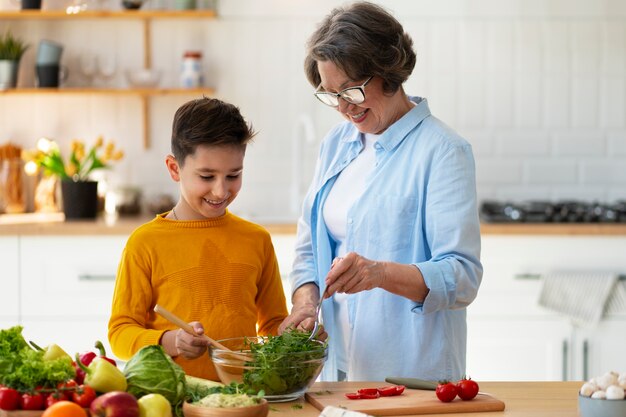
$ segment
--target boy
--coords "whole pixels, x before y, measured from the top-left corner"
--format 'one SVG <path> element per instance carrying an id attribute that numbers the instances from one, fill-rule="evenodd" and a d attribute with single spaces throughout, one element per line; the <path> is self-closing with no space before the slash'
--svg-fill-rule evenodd
<path id="1" fill-rule="evenodd" d="M 242 117 L 237 107 L 216 99 L 203 98 L 187 102 L 177 110 L 174 118 L 171 145 L 172 154 L 166 157 L 166 165 L 171 177 L 180 186 L 180 199 L 171 211 L 159 215 L 134 231 L 128 240 L 118 269 L 108 335 L 114 354 L 125 361 L 145 345 L 160 344 L 188 374 L 208 379 L 219 380 L 208 354 L 206 342 L 200 337 L 188 334 L 153 312 L 154 304 L 159 304 L 191 324 L 198 335 L 205 333 L 215 340 L 235 337 L 252 336 L 259 335 L 276 334 L 279 325 L 287 315 L 286 303 L 276 258 L 269 234 L 265 229 L 231 214 L 227 208 L 241 190 L 243 165 L 246 146 L 255 133 Z"/>

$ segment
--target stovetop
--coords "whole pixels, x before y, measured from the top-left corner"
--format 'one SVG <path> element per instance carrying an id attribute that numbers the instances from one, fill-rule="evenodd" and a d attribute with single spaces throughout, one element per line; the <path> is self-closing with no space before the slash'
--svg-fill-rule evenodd
<path id="1" fill-rule="evenodd" d="M 559 201 L 555 202 L 543 201 L 526 201 L 520 202 L 485 200 L 480 204 L 480 217 L 483 222 L 492 223 L 626 223 L 626 201 L 618 201 L 614 203 L 610 203 L 575 201 Z"/>

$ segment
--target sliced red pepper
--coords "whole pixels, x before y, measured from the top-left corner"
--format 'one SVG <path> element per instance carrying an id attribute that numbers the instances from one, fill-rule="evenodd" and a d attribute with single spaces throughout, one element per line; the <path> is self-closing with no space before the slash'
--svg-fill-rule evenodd
<path id="1" fill-rule="evenodd" d="M 396 396 L 402 394 L 405 388 L 405 386 L 401 385 L 394 385 L 390 386 L 387 386 L 379 388 L 378 387 L 378 392 L 379 392 L 381 396 Z"/>
<path id="2" fill-rule="evenodd" d="M 377 388 L 365 388 L 363 389 L 359 389 L 358 392 L 361 395 L 379 395 L 379 392 Z"/>
<path id="3" fill-rule="evenodd" d="M 358 393 L 346 393 L 345 396 L 349 399 L 355 400 L 356 399 L 361 399 L 361 395 Z"/>

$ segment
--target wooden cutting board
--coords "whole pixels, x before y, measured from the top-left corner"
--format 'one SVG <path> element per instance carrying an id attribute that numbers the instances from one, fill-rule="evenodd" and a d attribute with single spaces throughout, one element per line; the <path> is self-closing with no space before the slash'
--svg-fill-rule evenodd
<path id="1" fill-rule="evenodd" d="M 434 391 L 406 389 L 402 395 L 390 397 L 382 397 L 375 399 L 351 400 L 345 397 L 345 393 L 357 391 L 353 388 L 341 386 L 342 387 L 331 386 L 325 387 L 323 383 L 317 385 L 305 394 L 306 400 L 321 411 L 327 406 L 335 406 L 376 416 L 392 416 L 430 414 L 439 414 L 477 412 L 500 411 L 505 410 L 505 403 L 488 394 L 480 394 L 472 400 L 464 401 L 458 398 L 448 403 L 444 403 L 438 400 Z M 386 383 L 373 384 L 369 383 L 359 384 L 359 388 L 366 388 L 381 387 L 390 384 Z"/>

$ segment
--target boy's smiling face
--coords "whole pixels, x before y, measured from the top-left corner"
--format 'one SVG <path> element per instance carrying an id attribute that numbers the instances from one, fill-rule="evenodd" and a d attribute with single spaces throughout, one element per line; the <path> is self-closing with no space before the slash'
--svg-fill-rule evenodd
<path id="1" fill-rule="evenodd" d="M 242 186 L 243 163 L 245 152 L 245 147 L 226 145 L 221 146 L 199 145 L 193 154 L 187 155 L 182 168 L 173 156 L 168 156 L 166 162 L 168 169 L 173 180 L 180 183 L 181 199 L 176 207 L 176 214 L 180 220 L 199 220 L 218 217 L 224 215 L 227 207 L 237 196 Z"/>

